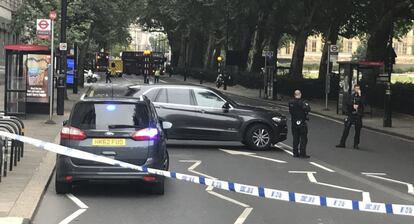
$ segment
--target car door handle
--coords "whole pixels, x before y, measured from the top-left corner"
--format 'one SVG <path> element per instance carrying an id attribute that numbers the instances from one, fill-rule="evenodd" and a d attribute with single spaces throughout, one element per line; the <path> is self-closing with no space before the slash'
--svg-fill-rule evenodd
<path id="1" fill-rule="evenodd" d="M 164 108 L 164 107 L 160 105 L 156 105 L 153 107 L 157 108 L 161 109 L 159 108 Z"/>
<path id="2" fill-rule="evenodd" d="M 206 113 L 206 111 L 202 109 L 198 111 L 201 113 Z"/>

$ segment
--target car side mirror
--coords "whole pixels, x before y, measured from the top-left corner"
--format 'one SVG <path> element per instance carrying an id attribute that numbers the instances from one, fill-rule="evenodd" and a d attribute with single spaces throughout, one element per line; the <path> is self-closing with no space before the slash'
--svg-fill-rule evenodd
<path id="1" fill-rule="evenodd" d="M 222 106 L 223 112 L 227 113 L 228 111 L 229 113 L 229 110 L 231 107 L 230 108 L 230 104 L 231 103 L 227 102 Z"/>
<path id="2" fill-rule="evenodd" d="M 63 126 L 66 126 L 68 124 L 68 120 L 64 120 L 62 123 Z"/>
<path id="3" fill-rule="evenodd" d="M 163 121 L 162 124 L 162 128 L 165 130 L 171 129 L 173 125 L 171 122 L 169 122 Z"/>

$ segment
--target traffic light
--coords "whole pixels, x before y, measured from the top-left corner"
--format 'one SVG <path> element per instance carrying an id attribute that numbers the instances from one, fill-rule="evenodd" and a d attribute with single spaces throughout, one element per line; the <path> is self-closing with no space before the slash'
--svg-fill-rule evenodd
<path id="1" fill-rule="evenodd" d="M 151 55 L 151 51 L 149 50 L 144 50 L 143 54 L 146 56 Z"/>
<path id="2" fill-rule="evenodd" d="M 217 59 L 217 72 L 220 74 L 224 73 L 223 72 L 223 58 L 220 56 L 218 56 Z"/>

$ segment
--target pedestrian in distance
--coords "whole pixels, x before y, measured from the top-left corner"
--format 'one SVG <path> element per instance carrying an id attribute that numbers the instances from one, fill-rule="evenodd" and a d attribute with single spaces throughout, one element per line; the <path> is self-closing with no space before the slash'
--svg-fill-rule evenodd
<path id="1" fill-rule="evenodd" d="M 109 70 L 108 69 L 105 75 L 106 75 L 106 83 L 112 83 L 111 76 L 111 71 Z"/>
<path id="2" fill-rule="evenodd" d="M 306 152 L 306 148 L 308 140 L 307 136 L 308 130 L 307 122 L 309 119 L 308 115 L 311 110 L 310 106 L 307 102 L 302 99 L 302 94 L 300 90 L 296 90 L 294 93 L 294 99 L 289 102 L 289 112 L 291 116 L 293 141 L 293 157 L 310 158 L 310 157 Z"/>
<path id="3" fill-rule="evenodd" d="M 160 76 L 161 74 L 161 69 L 159 68 L 157 68 L 154 74 L 154 83 L 159 83 Z"/>
<path id="4" fill-rule="evenodd" d="M 346 142 L 351 126 L 354 125 L 355 127 L 354 145 L 353 149 L 359 149 L 360 137 L 361 130 L 363 125 L 362 120 L 364 113 L 364 98 L 361 91 L 360 85 L 356 84 L 354 87 L 354 92 L 351 96 L 346 103 L 346 111 L 347 117 L 345 120 L 343 133 L 340 142 L 336 147 L 339 148 L 346 148 Z"/>

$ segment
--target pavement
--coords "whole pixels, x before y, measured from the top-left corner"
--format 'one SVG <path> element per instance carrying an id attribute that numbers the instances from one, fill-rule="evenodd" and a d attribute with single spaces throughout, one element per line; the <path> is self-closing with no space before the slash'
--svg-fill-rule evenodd
<path id="1" fill-rule="evenodd" d="M 41 150 L 33 146 L 26 144 L 23 158 L 13 170 L 8 173 L 7 177 L 3 178 L 0 184 L 0 223 L 10 224 L 15 223 L 27 223 L 34 217 L 38 204 L 42 198 L 45 189 L 49 182 L 52 173 L 54 169 L 56 154 Z M 60 116 L 54 115 L 53 120 L 57 123 L 53 125 L 45 124 L 49 117 L 48 115 L 39 115 L 29 114 L 23 120 L 25 127 L 25 135 L 50 142 L 58 142 L 58 134 L 62 126 L 62 122 L 67 119 L 70 111 L 73 105 L 79 97 L 79 95 L 73 95 L 70 90 L 68 95 L 69 99 L 65 103 L 65 116 Z M 4 85 L 0 85 L 0 108 L 4 108 Z"/>
<path id="2" fill-rule="evenodd" d="M 340 137 L 343 125 L 338 121 L 318 115 L 311 115 L 308 151 L 311 159 L 296 159 L 291 156 L 291 135 L 287 140 L 268 151 L 253 151 L 237 142 L 213 142 L 168 140 L 168 147 L 170 158 L 170 171 L 179 172 L 283 190 L 355 200 L 404 204 L 414 204 L 412 161 L 414 157 L 414 142 L 398 137 L 363 128 L 360 150 L 347 149 L 338 149 L 334 147 Z M 122 182 L 107 182 L 76 185 L 71 195 L 57 195 L 54 191 L 53 176 L 32 222 L 36 224 L 61 223 L 100 223 L 104 224 L 121 223 L 235 223 L 240 224 L 247 223 L 262 224 L 273 223 L 296 224 L 347 224 L 351 223 L 378 224 L 398 223 L 403 224 L 413 224 L 413 217 L 408 217 L 343 210 L 284 202 L 254 197 L 218 190 L 214 188 L 191 184 L 173 180 L 166 180 L 166 193 L 162 196 L 148 195 L 145 185 Z M 230 96 L 237 102 L 279 111 L 283 114 L 287 114 L 286 108 L 277 104 L 250 98 L 234 95 Z M 141 83 L 141 77 L 131 77 L 115 79 L 114 83 Z M 182 81 L 164 78 L 161 82 L 182 83 Z"/>
<path id="3" fill-rule="evenodd" d="M 366 115 L 363 120 L 365 128 L 411 140 L 414 141 L 414 116 L 400 113 L 393 113 L 392 122 L 393 123 L 391 128 L 383 127 L 383 118 L 384 112 L 382 109 L 374 108 L 371 110 L 373 111 L 372 115 Z M 228 86 L 227 90 L 223 90 L 223 86 L 221 89 L 222 92 L 229 94 L 266 102 L 272 105 L 277 105 L 287 107 L 289 101 L 291 97 L 280 95 L 278 100 L 265 99 L 259 96 L 259 89 L 250 89 L 239 85 Z M 325 110 L 325 100 L 317 99 L 309 100 L 313 114 L 326 117 L 343 122 L 346 116 L 341 114 L 336 114 L 337 102 L 335 101 L 329 101 L 328 106 L 328 111 Z M 182 75 L 175 75 L 171 77 L 164 77 L 163 80 L 174 82 L 180 82 L 184 83 Z M 186 83 L 200 84 L 200 80 L 198 80 L 191 77 L 186 79 Z M 203 82 L 202 85 L 216 88 L 215 83 Z"/>

